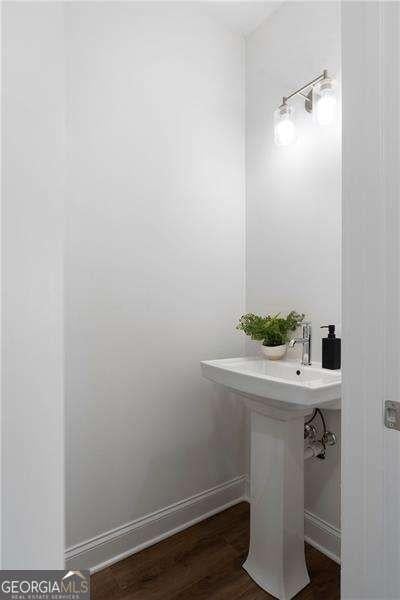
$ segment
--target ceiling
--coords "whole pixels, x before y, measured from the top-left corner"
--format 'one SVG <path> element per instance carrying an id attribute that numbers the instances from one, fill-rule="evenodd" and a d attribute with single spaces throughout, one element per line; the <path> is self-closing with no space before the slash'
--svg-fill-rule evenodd
<path id="1" fill-rule="evenodd" d="M 259 1 L 255 0 L 241 1 L 219 0 L 221 1 L 213 1 L 205 2 L 204 5 L 213 16 L 234 32 L 248 35 L 253 31 L 281 5 L 284 0 L 279 0 Z"/>

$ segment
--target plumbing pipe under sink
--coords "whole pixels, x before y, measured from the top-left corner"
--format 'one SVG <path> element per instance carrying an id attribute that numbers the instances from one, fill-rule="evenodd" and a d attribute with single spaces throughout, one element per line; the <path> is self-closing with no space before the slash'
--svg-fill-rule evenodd
<path id="1" fill-rule="evenodd" d="M 319 456 L 325 452 L 325 449 L 322 443 L 318 441 L 316 441 L 311 444 L 305 447 L 304 450 L 304 459 L 306 460 L 310 458 L 314 458 Z"/>

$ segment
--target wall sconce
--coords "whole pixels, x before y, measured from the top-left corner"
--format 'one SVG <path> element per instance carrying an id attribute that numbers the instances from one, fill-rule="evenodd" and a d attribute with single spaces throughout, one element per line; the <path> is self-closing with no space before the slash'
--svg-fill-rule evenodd
<path id="1" fill-rule="evenodd" d="M 323 126 L 328 125 L 333 121 L 336 110 L 336 99 L 334 87 L 334 82 L 328 75 L 327 69 L 322 74 L 289 95 L 283 97 L 282 103 L 276 110 L 274 114 L 274 136 L 276 145 L 281 146 L 288 146 L 296 140 L 296 127 L 293 119 L 294 113 L 294 108 L 288 105 L 288 101 L 297 95 L 302 96 L 305 102 L 304 105 L 307 112 L 315 114 L 315 118 L 318 124 Z M 305 93 L 309 87 L 309 92 Z"/>

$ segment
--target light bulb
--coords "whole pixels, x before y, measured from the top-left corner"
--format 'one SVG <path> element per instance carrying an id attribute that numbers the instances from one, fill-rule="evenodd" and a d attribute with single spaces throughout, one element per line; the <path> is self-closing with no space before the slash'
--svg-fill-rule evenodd
<path id="1" fill-rule="evenodd" d="M 336 97 L 333 82 L 330 78 L 326 77 L 314 88 L 315 116 L 317 123 L 323 126 L 331 124 L 335 118 L 336 112 Z"/>
<path id="2" fill-rule="evenodd" d="M 274 112 L 274 135 L 276 146 L 287 146 L 293 143 L 296 139 L 296 128 L 293 119 L 293 107 L 283 104 Z"/>

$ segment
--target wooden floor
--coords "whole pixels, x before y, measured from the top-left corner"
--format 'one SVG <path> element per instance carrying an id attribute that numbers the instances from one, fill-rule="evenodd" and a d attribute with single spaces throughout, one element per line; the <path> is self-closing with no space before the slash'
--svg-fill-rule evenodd
<path id="1" fill-rule="evenodd" d="M 109 567 L 93 575 L 91 579 L 92 589 L 91 600 L 267 600 L 273 598 L 257 586 L 241 567 L 247 555 L 249 539 L 249 505 L 244 502 Z M 311 583 L 296 596 L 296 600 L 339 600 L 340 596 L 339 588 L 340 570 L 338 565 L 311 547 L 306 545 L 306 557 Z"/>

